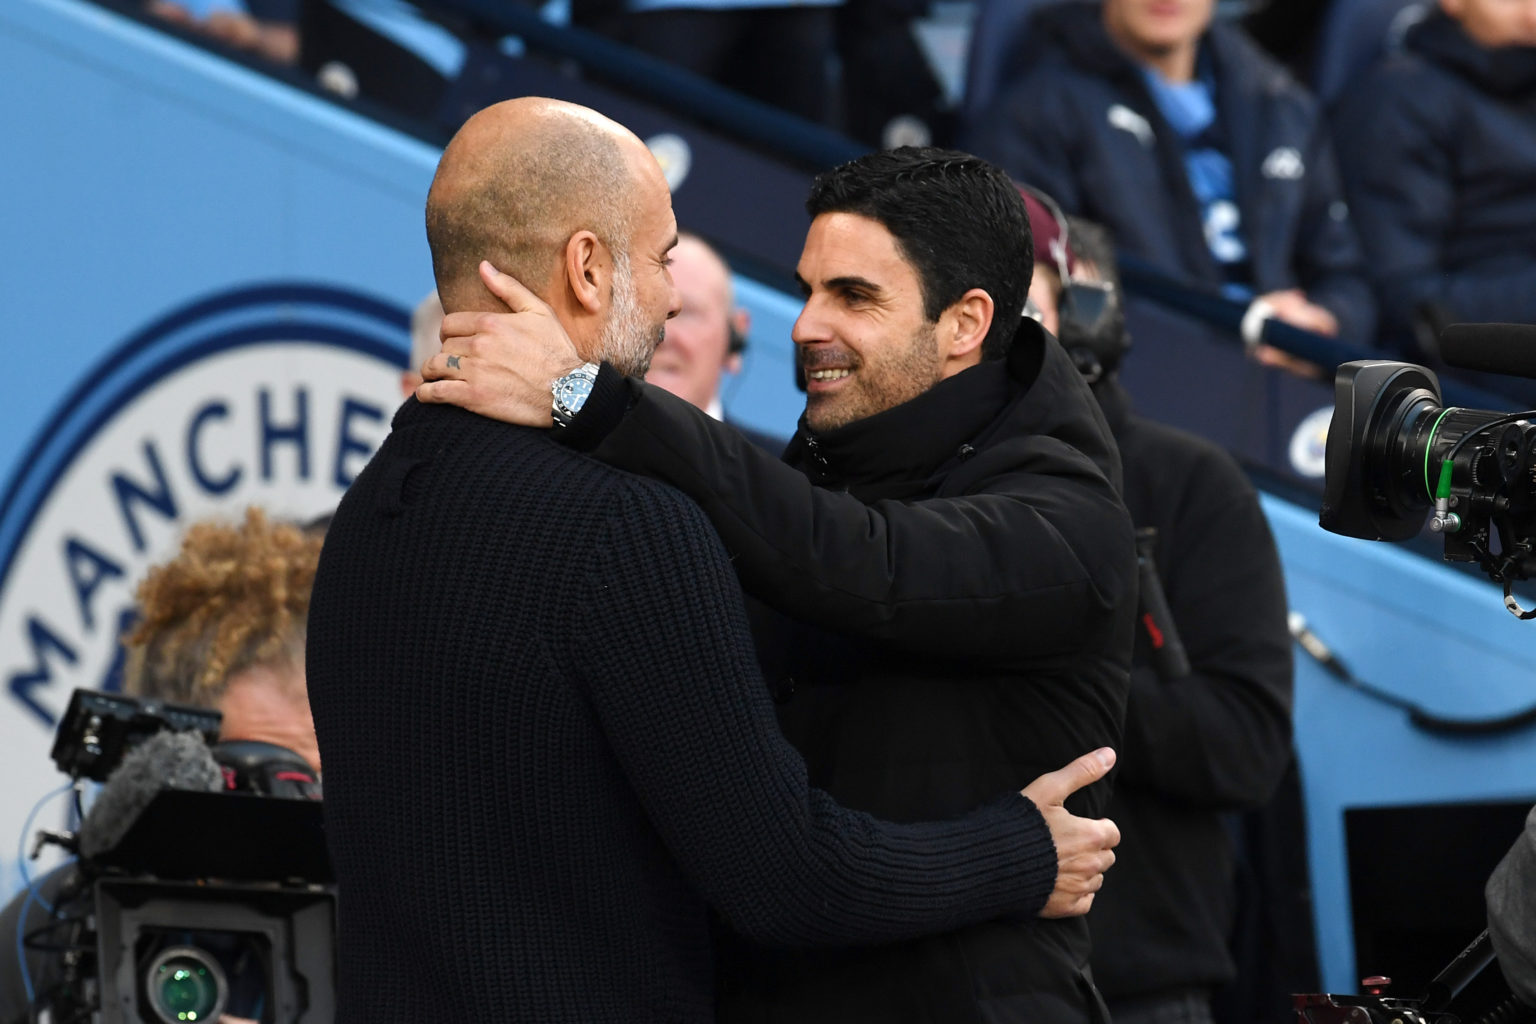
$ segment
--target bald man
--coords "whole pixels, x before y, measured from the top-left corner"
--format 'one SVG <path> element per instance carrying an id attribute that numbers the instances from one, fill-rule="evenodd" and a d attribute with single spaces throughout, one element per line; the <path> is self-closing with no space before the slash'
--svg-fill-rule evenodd
<path id="1" fill-rule="evenodd" d="M 784 450 L 786 442 L 783 437 L 774 437 L 734 422 L 727 414 L 720 393 L 724 376 L 739 373 L 751 314 L 736 305 L 730 267 L 719 253 L 698 235 L 683 231 L 673 252 L 670 270 L 682 303 L 678 315 L 668 321 L 663 342 L 657 349 L 645 379 L 705 411 L 717 420 L 730 421 L 756 444 L 776 455 Z"/>
<path id="2" fill-rule="evenodd" d="M 723 374 L 739 372 L 741 361 L 739 351 L 750 322 L 747 310 L 736 307 L 730 269 L 718 252 L 696 235 L 683 231 L 672 254 L 671 273 L 681 301 L 679 314 L 669 322 L 646 379 L 722 420 L 724 412 L 719 393 Z"/>
<path id="3" fill-rule="evenodd" d="M 715 1017 L 709 907 L 745 936 L 777 947 L 883 943 L 1013 913 L 1082 913 L 1112 859 L 1113 825 L 1072 817 L 1061 800 L 1106 772 L 1114 754 L 1102 749 L 949 823 L 892 825 L 842 808 L 808 785 L 803 761 L 781 736 L 756 663 L 733 569 L 699 509 L 666 486 L 608 468 L 552 441 L 549 432 L 504 425 L 452 407 L 406 401 L 380 451 L 347 493 L 330 528 L 310 607 L 308 681 L 326 776 L 328 837 L 342 893 L 338 1023 L 413 1024 L 443 1020 L 703 1024 Z M 642 376 L 678 299 L 666 266 L 677 232 L 661 170 L 633 134 L 581 107 L 523 98 L 475 115 L 446 148 L 427 201 L 427 226 L 439 291 L 451 325 L 504 308 L 481 281 L 485 257 L 527 282 L 582 355 Z M 591 363 L 553 384 L 554 417 L 569 422 L 596 379 Z"/>

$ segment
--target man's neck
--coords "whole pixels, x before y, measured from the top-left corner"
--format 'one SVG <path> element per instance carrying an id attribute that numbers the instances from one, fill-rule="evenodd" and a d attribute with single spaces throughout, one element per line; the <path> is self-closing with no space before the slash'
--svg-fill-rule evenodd
<path id="1" fill-rule="evenodd" d="M 1136 41 L 1117 34 L 1112 26 L 1105 26 L 1117 46 L 1137 63 L 1152 70 L 1165 81 L 1172 84 L 1184 84 L 1194 80 L 1199 49 L 1199 39 L 1191 40 L 1171 48 L 1152 48 L 1140 45 Z"/>

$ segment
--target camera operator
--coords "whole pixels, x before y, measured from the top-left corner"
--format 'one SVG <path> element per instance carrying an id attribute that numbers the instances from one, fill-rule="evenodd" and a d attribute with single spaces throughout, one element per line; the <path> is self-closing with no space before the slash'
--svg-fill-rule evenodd
<path id="1" fill-rule="evenodd" d="M 1501 971 L 1513 994 L 1528 1006 L 1536 1006 L 1536 808 L 1532 809 L 1520 837 L 1495 870 L 1486 887 L 1489 932 Z"/>
<path id="2" fill-rule="evenodd" d="M 1089 920 L 1094 938 L 1093 972 L 1117 1024 L 1196 1024 L 1213 1020 L 1212 995 L 1238 973 L 1228 945 L 1238 898 L 1226 812 L 1256 808 L 1271 798 L 1290 761 L 1292 674 L 1284 588 L 1277 551 L 1253 488 L 1229 454 L 1204 439 L 1134 415 L 1117 373 L 1129 342 L 1119 305 L 1113 248 L 1102 228 L 1064 217 L 1051 200 L 1025 190 L 1037 261 L 1030 296 L 1044 326 L 1057 334 L 1092 388 L 1122 454 L 1124 500 L 1143 541 L 1142 589 L 1119 781 L 1111 801 L 1111 816 L 1122 826 L 1124 846 L 1116 876 L 1107 880 Z M 1166 595 L 1166 607 L 1148 600 L 1149 580 Z"/>
<path id="3" fill-rule="evenodd" d="M 276 795 L 317 796 L 319 757 L 305 686 L 304 657 L 308 604 L 322 539 L 318 533 L 268 519 L 260 510 L 250 507 L 239 525 L 208 521 L 191 526 L 175 558 L 150 570 L 136 592 L 140 621 L 124 642 L 128 647 L 124 688 L 133 696 L 220 710 L 220 762 L 266 773 L 257 786 Z M 26 934 L 50 924 L 50 915 L 42 904 L 55 905 L 80 878 L 73 863 L 37 881 L 38 901 L 21 892 L 0 913 L 0 939 L 18 935 L 18 917 L 27 909 Z M 17 955 L 0 957 L 0 1022 L 31 1021 L 33 1008 Z M 26 968 L 38 1004 L 44 1003 L 59 971 L 57 952 L 28 948 Z M 103 801 L 99 798 L 80 827 L 84 837 Z M 222 1024 L 246 1024 L 247 1018 L 225 1015 Z"/>

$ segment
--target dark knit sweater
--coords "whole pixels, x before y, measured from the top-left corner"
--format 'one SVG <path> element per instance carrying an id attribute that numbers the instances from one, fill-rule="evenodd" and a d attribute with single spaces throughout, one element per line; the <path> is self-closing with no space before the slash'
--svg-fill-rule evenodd
<path id="1" fill-rule="evenodd" d="M 802 760 L 780 735 L 754 656 L 738 588 L 723 549 L 695 507 L 668 488 L 609 469 L 532 432 L 409 400 L 396 417 L 392 434 L 343 500 L 328 535 L 310 609 L 308 683 L 325 767 L 327 828 L 341 891 L 339 1022 L 418 1024 L 434 1020 L 688 1022 L 713 1019 L 713 969 L 707 903 L 742 933 L 774 946 L 888 941 L 1009 913 L 1036 914 L 1055 880 L 1055 853 L 1020 841 L 1042 824 L 1030 802 L 1011 794 L 950 825 L 890 825 L 840 807 L 808 785 Z"/>

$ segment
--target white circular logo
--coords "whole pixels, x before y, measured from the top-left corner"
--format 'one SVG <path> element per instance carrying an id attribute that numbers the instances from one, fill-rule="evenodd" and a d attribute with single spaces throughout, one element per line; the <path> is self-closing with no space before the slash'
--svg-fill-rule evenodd
<path id="1" fill-rule="evenodd" d="M 672 133 L 663 133 L 652 137 L 645 143 L 660 165 L 670 190 L 676 192 L 683 184 L 691 170 L 692 156 L 691 148 L 688 143 L 682 136 Z"/>
<path id="2" fill-rule="evenodd" d="M 1289 448 L 1289 456 L 1292 467 L 1302 476 L 1317 479 L 1325 476 L 1325 460 L 1327 435 L 1333 411 L 1332 406 L 1326 406 L 1311 413 L 1302 420 L 1293 434 Z"/>
<path id="3" fill-rule="evenodd" d="M 0 678 L 8 712 L 0 717 L 0 750 L 10 784 L 0 799 L 0 814 L 18 830 L 35 800 L 64 781 L 48 757 L 56 724 L 75 688 L 114 690 L 120 685 L 120 635 L 132 619 L 133 593 L 148 567 L 173 555 L 187 526 L 211 516 L 237 521 L 246 505 L 260 505 L 274 517 L 306 521 L 330 510 L 385 436 L 400 398 L 399 377 L 408 343 L 407 312 L 352 293 L 310 287 L 279 285 L 224 294 L 173 313 L 131 338 L 102 361 L 31 442 L 16 474 L 0 492 Z M 0 863 L 10 867 L 15 843 L 0 847 Z M 52 811 L 39 821 L 58 824 Z"/>

